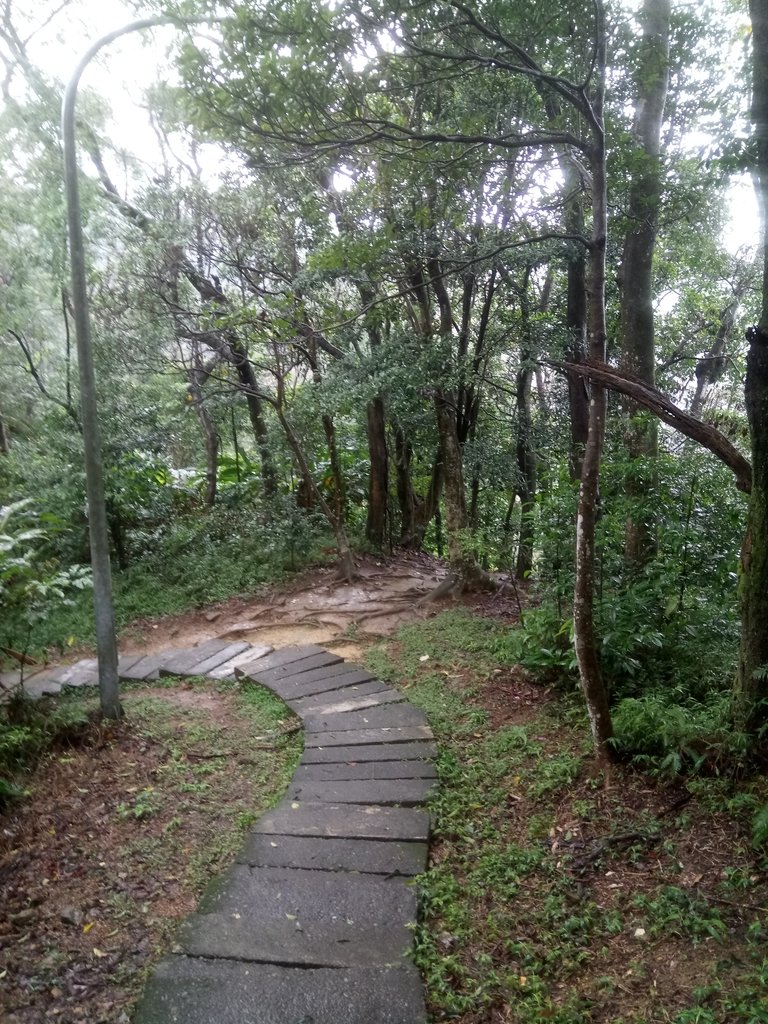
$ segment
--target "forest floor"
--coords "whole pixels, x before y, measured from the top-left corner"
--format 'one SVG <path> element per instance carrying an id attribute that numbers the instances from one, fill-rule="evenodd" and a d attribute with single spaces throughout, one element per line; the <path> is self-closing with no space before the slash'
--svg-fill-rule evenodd
<path id="1" fill-rule="evenodd" d="M 441 749 L 431 870 L 419 882 L 422 914 L 416 940 L 432 1021 L 486 1024 L 762 1024 L 768 1021 L 768 863 L 750 844 L 748 821 L 757 799 L 768 802 L 764 786 L 730 778 L 667 780 L 621 765 L 608 780 L 596 769 L 581 704 L 534 681 L 510 661 L 508 635 L 519 611 L 514 593 L 472 598 L 465 608 L 420 600 L 442 579 L 443 568 L 432 559 L 411 556 L 395 560 L 360 560 L 364 575 L 353 587 L 334 581 L 332 570 L 315 570 L 252 601 L 234 601 L 186 615 L 136 624 L 122 640 L 121 650 L 157 650 L 221 636 L 270 643 L 318 642 L 402 685 L 410 701 L 426 709 Z M 164 681 L 125 688 L 126 720 L 106 727 L 84 717 L 94 700 L 76 692 L 53 704 L 76 723 L 23 782 L 29 797 L 0 817 L 0 884 L 4 896 L 0 933 L 0 1018 L 12 1024 L 124 1024 L 149 968 L 171 945 L 175 924 L 193 908 L 205 883 L 233 856 L 248 825 L 282 794 L 301 743 L 284 706 L 259 688 L 222 683 Z"/>

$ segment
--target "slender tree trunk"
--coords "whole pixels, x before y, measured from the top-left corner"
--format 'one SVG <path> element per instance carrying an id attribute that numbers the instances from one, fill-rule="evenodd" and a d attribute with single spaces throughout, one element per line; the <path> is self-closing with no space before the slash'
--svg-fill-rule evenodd
<path id="1" fill-rule="evenodd" d="M 594 627 L 595 541 L 599 494 L 599 476 L 605 428 L 606 394 L 603 386 L 593 382 L 590 400 L 588 437 L 584 456 L 579 494 L 576 537 L 576 576 L 574 594 L 574 645 L 593 738 L 599 756 L 607 761 L 612 756 L 608 742 L 613 734 L 608 695 L 601 672 Z M 605 265 L 607 235 L 607 194 L 605 137 L 603 117 L 606 51 L 606 29 L 603 3 L 594 5 L 597 13 L 596 42 L 595 94 L 591 105 L 592 137 L 591 156 L 593 225 L 589 259 L 588 302 L 589 351 L 591 358 L 604 362 L 606 350 Z"/>
<path id="2" fill-rule="evenodd" d="M 0 455 L 10 455 L 10 442 L 9 437 L 3 416 L 0 413 Z"/>
<path id="3" fill-rule="evenodd" d="M 189 385 L 189 394 L 199 423 L 203 434 L 206 459 L 206 475 L 205 502 L 207 506 L 212 507 L 215 503 L 217 490 L 219 435 L 204 403 L 204 397 L 200 388 L 194 382 Z"/>
<path id="4" fill-rule="evenodd" d="M 268 502 L 277 495 L 277 475 L 268 438 L 268 431 L 264 409 L 264 403 L 260 396 L 260 390 L 253 365 L 239 342 L 234 346 L 230 343 L 233 354 L 233 360 L 241 388 L 245 396 L 249 415 L 260 460 L 262 484 L 265 498 Z"/>
<path id="5" fill-rule="evenodd" d="M 332 478 L 334 483 L 334 508 L 335 516 L 341 523 L 345 523 L 347 518 L 346 499 L 346 487 L 343 472 L 339 458 L 335 426 L 332 416 L 326 413 L 322 417 L 323 426 L 329 453 Z"/>
<path id="6" fill-rule="evenodd" d="M 633 130 L 636 145 L 633 160 L 628 212 L 629 226 L 626 233 L 621 273 L 621 368 L 651 386 L 655 386 L 655 350 L 653 288 L 653 262 L 662 185 L 661 176 L 660 141 L 669 77 L 670 0 L 643 0 L 640 16 L 643 28 L 636 87 L 636 103 Z M 629 403 L 624 407 L 629 420 L 624 434 L 630 463 L 625 489 L 631 502 L 647 506 L 647 496 L 655 490 L 657 482 L 658 426 L 654 418 L 638 418 L 636 406 Z M 656 552 L 656 527 L 650 512 L 631 512 L 626 523 L 625 559 L 629 566 L 645 564 Z"/>
<path id="7" fill-rule="evenodd" d="M 522 340 L 516 384 L 517 439 L 516 448 L 518 479 L 517 491 L 521 502 L 521 520 L 515 573 L 520 579 L 530 575 L 533 563 L 533 556 L 537 475 L 536 455 L 533 449 L 533 426 L 531 408 L 531 390 L 533 378 L 533 360 L 529 298 L 528 294 L 530 267 L 525 276 L 520 294 L 520 302 L 522 326 Z"/>
<path id="8" fill-rule="evenodd" d="M 285 414 L 279 398 L 275 406 L 276 412 L 307 492 L 311 494 L 332 528 L 339 552 L 340 572 L 349 581 L 353 580 L 355 573 L 354 560 L 343 521 L 328 504 L 314 480 L 300 442 Z"/>
<path id="9" fill-rule="evenodd" d="M 367 431 L 369 455 L 369 476 L 366 536 L 369 542 L 378 549 L 382 549 L 385 543 L 389 484 L 388 473 L 388 455 L 384 401 L 378 396 L 367 404 Z"/>
<path id="10" fill-rule="evenodd" d="M 740 589 L 742 632 L 736 693 L 741 717 L 755 735 L 759 735 L 768 718 L 768 0 L 749 0 L 753 34 L 753 91 L 752 110 L 757 148 L 757 164 L 754 176 L 756 190 L 760 203 L 763 237 L 763 266 L 762 305 L 759 324 L 748 332 L 749 346 L 745 387 L 746 409 L 750 428 L 753 475 L 746 534 L 742 550 Z"/>

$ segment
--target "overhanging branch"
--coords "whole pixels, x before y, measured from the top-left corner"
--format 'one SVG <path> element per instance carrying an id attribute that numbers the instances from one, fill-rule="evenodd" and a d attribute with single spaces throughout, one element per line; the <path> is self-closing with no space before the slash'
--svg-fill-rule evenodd
<path id="1" fill-rule="evenodd" d="M 683 411 L 657 390 L 632 376 L 603 363 L 587 361 L 581 363 L 546 361 L 548 365 L 575 375 L 588 378 L 628 397 L 669 425 L 716 455 L 734 474 L 737 488 L 748 495 L 752 488 L 752 465 L 723 433 L 713 426 L 698 419 Z"/>

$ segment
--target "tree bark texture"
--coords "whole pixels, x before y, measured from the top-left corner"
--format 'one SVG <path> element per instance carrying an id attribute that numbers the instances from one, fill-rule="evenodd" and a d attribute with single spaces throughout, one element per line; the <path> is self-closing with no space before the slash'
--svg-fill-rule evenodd
<path id="1" fill-rule="evenodd" d="M 635 148 L 632 154 L 631 179 L 621 276 L 621 367 L 653 388 L 655 384 L 655 350 L 653 288 L 653 262 L 662 186 L 662 167 L 660 155 L 660 140 L 669 79 L 671 0 L 644 0 L 639 15 L 643 29 L 636 81 L 636 100 L 633 130 Z M 628 418 L 625 439 L 630 465 L 626 483 L 627 496 L 639 507 L 657 483 L 658 427 L 655 419 L 638 419 L 636 406 L 630 401 L 624 406 Z M 625 527 L 625 560 L 629 566 L 643 565 L 656 551 L 656 524 L 649 513 L 630 513 Z"/>
<path id="2" fill-rule="evenodd" d="M 768 0 L 750 0 L 753 47 L 752 111 L 757 149 L 757 164 L 754 177 L 761 213 L 763 252 L 762 304 L 759 324 L 748 332 L 749 347 L 745 385 L 746 410 L 750 429 L 753 473 L 746 534 L 742 550 L 740 589 L 742 629 L 737 690 L 740 713 L 747 726 L 756 734 L 768 720 Z"/>

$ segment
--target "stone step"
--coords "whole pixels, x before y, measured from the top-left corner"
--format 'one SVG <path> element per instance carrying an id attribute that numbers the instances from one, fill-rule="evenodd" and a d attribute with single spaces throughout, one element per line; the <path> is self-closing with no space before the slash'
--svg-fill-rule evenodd
<path id="1" fill-rule="evenodd" d="M 162 961 L 151 979 L 134 1017 L 134 1024 L 427 1024 L 419 974 L 414 967 L 368 967 L 303 969 L 226 960 L 211 960 L 179 956 Z"/>
<path id="2" fill-rule="evenodd" d="M 320 694 L 332 692 L 336 695 L 358 694 L 363 695 L 387 690 L 390 686 L 383 681 L 376 679 L 367 670 L 358 668 L 336 674 L 333 670 L 342 666 L 332 666 L 322 677 L 318 671 L 317 678 L 310 678 L 311 672 L 293 681 L 289 688 L 285 683 L 280 694 L 288 701 L 295 701 Z"/>
<path id="3" fill-rule="evenodd" d="M 436 788 L 436 780 L 428 778 L 400 779 L 382 780 L 351 780 L 329 781 L 294 780 L 289 788 L 287 795 L 293 800 L 318 802 L 362 804 L 366 805 L 413 806 L 423 805 Z"/>
<path id="4" fill-rule="evenodd" d="M 310 657 L 314 655 L 324 653 L 324 649 L 314 644 L 308 644 L 278 649 L 266 656 L 254 659 L 253 666 L 249 663 L 243 665 L 236 670 L 236 676 L 250 676 L 252 666 L 254 671 L 265 671 Z"/>
<path id="5" fill-rule="evenodd" d="M 268 669 L 251 670 L 250 677 L 253 681 L 274 688 L 280 683 L 290 687 L 290 682 L 308 672 L 328 668 L 335 665 L 344 663 L 338 655 L 323 651 L 298 661 Z"/>
<path id="6" fill-rule="evenodd" d="M 428 838 L 430 825 L 429 813 L 417 809 L 294 801 L 288 800 L 278 805 L 275 809 L 266 813 L 253 828 L 255 834 L 301 835 L 425 842 Z"/>
<path id="7" fill-rule="evenodd" d="M 253 834 L 240 854 L 236 858 L 238 862 L 258 866 L 270 866 L 335 871 L 348 871 L 377 874 L 411 876 L 424 872 L 427 861 L 427 847 L 425 843 L 370 840 L 355 838 L 337 838 L 267 834 Z"/>
<path id="8" fill-rule="evenodd" d="M 189 955 L 310 966 L 386 965 L 402 960 L 413 939 L 406 925 L 416 917 L 415 891 L 401 879 L 369 874 L 235 865 L 205 893 L 197 913 L 187 920 L 176 936 L 181 950 Z"/>
<path id="9" fill-rule="evenodd" d="M 310 782 L 325 781 L 392 779 L 437 778 L 437 773 L 434 763 L 428 760 L 397 760 L 393 761 L 372 761 L 352 763 L 300 764 L 294 774 L 294 782 L 306 781 Z"/>
<path id="10" fill-rule="evenodd" d="M 391 689 L 384 689 L 366 694 L 349 696 L 332 691 L 324 695 L 319 695 L 290 701 L 290 706 L 294 712 L 302 717 L 314 714 L 332 714 L 360 710 L 368 708 L 387 705 L 404 701 L 402 692 Z"/>
<path id="11" fill-rule="evenodd" d="M 346 711 L 338 713 L 308 714 L 302 716 L 307 732 L 343 731 L 374 728 L 393 728 L 428 725 L 427 717 L 422 710 L 406 702 L 367 710 Z"/>
<path id="12" fill-rule="evenodd" d="M 315 747 L 306 747 L 301 760 L 301 764 L 334 763 L 351 763 L 371 761 L 397 761 L 434 758 L 437 753 L 437 747 L 431 740 L 411 743 L 384 743 L 369 745 L 355 745 Z"/>
<path id="13" fill-rule="evenodd" d="M 374 728 L 351 730 L 338 732 L 330 731 L 312 732 L 308 730 L 305 734 L 305 751 L 314 748 L 327 748 L 333 746 L 344 746 L 377 744 L 396 745 L 407 742 L 432 739 L 433 733 L 428 725 L 409 726 L 388 728 Z"/>
<path id="14" fill-rule="evenodd" d="M 246 645 L 246 649 L 240 654 L 231 658 L 207 673 L 211 678 L 218 679 L 235 679 L 235 670 L 243 665 L 253 663 L 257 658 L 265 657 L 275 649 L 271 646 L 267 645 Z"/>
<path id="15" fill-rule="evenodd" d="M 196 668 L 206 663 L 212 657 L 231 646 L 226 640 L 212 639 L 191 648 L 186 649 L 163 661 L 159 670 L 161 676 L 179 676 L 196 674 Z M 220 663 L 216 662 L 213 667 Z"/>

